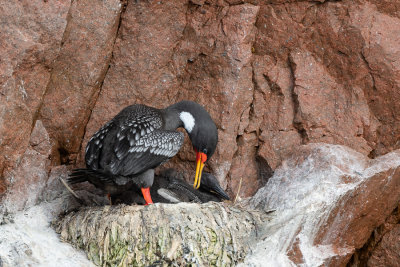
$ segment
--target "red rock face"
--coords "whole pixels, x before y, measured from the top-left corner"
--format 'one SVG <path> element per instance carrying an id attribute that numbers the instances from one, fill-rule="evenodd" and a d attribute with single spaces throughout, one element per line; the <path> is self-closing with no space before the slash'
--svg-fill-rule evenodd
<path id="1" fill-rule="evenodd" d="M 267 228 L 270 229 L 264 242 L 260 242 L 254 250 L 255 256 L 249 258 L 248 264 L 256 263 L 258 259 L 271 260 L 271 265 L 281 265 L 286 266 L 290 263 L 303 264 L 307 266 L 346 266 L 355 250 L 362 248 L 370 237 L 373 230 L 384 223 L 386 218 L 390 216 L 397 206 L 400 200 L 400 149 L 372 160 L 361 154 L 343 146 L 320 144 L 303 145 L 278 167 L 274 175 L 268 182 L 267 186 L 258 191 L 252 201 L 256 207 L 262 207 L 267 210 L 275 209 L 276 216 Z M 393 229 L 386 238 L 385 250 L 388 254 L 399 245 L 393 241 L 397 238 Z M 379 254 L 382 249 L 379 245 L 373 253 Z"/>
<path id="2" fill-rule="evenodd" d="M 377 247 L 372 253 L 371 257 L 368 261 L 368 266 L 400 266 L 400 253 L 399 255 L 400 247 L 400 224 L 396 225 L 390 232 L 383 236 L 382 240 Z"/>
<path id="3" fill-rule="evenodd" d="M 173 67 L 170 63 L 174 48 L 182 35 L 185 23 L 185 1 L 173 2 L 168 1 L 163 4 L 142 1 L 139 3 L 129 2 L 123 15 L 118 35 L 114 45 L 113 58 L 98 99 L 94 107 L 87 126 L 84 144 L 82 148 L 86 147 L 87 140 L 107 121 L 116 115 L 121 109 L 130 104 L 137 103 L 143 103 L 150 104 L 156 107 L 164 107 L 168 105 L 168 98 L 179 92 L 177 79 L 173 72 Z"/>
<path id="4" fill-rule="evenodd" d="M 41 195 L 48 179 L 48 173 L 50 169 L 50 158 L 52 146 L 49 136 L 41 121 L 37 120 L 30 138 L 28 147 L 18 163 L 17 167 L 10 171 L 5 173 L 5 183 L 8 189 L 8 193 L 4 197 L 4 199 L 0 209 L 0 213 L 5 211 L 10 212 L 20 210 L 25 207 L 34 205 Z"/>
<path id="5" fill-rule="evenodd" d="M 386 217 L 395 209 L 400 200 L 398 193 L 400 190 L 400 170 L 398 167 L 380 171 L 365 181 L 357 188 L 342 198 L 337 204 L 326 223 L 330 226 L 320 230 L 316 238 L 315 243 L 320 244 L 333 244 L 338 248 L 343 247 L 344 244 L 350 247 L 359 248 L 364 244 L 372 231 L 384 222 Z M 351 254 L 346 256 L 333 259 L 329 262 L 332 266 L 343 265 L 350 259 Z M 384 166 L 384 162 L 377 161 L 371 164 L 379 164 Z M 399 155 L 393 155 L 395 158 Z M 373 169 L 376 167 L 369 167 Z"/>
<path id="6" fill-rule="evenodd" d="M 110 60 L 122 6 L 119 0 L 113 0 L 98 2 L 88 1 L 73 1 L 68 16 L 68 22 L 63 35 L 62 46 L 55 62 L 43 101 L 39 116 L 51 136 L 57 141 L 62 163 L 69 163 L 75 159 L 80 146 L 88 118 L 96 100 Z"/>
<path id="7" fill-rule="evenodd" d="M 208 167 L 231 192 L 236 192 L 240 178 L 246 177 L 246 186 L 241 189 L 240 196 L 252 195 L 259 186 L 256 156 L 273 169 L 300 144 L 319 142 L 344 144 L 371 156 L 383 154 L 399 146 L 399 55 L 397 51 L 399 21 L 395 11 L 397 4 L 383 6 L 379 3 L 361 2 L 357 4 L 348 1 L 331 3 L 296 2 L 283 4 L 250 4 L 210 2 L 140 2 L 128 1 L 124 10 L 119 1 L 109 1 L 102 3 L 81 1 L 56 5 L 34 2 L 23 4 L 9 4 L 8 8 L 31 16 L 32 20 L 10 18 L 15 26 L 4 32 L 3 47 L 9 50 L 9 59 L 3 62 L 3 111 L 1 168 L 11 168 L 26 148 L 32 122 L 37 118 L 41 119 L 55 143 L 53 162 L 74 163 L 78 150 L 82 152 L 88 138 L 103 124 L 128 104 L 143 103 L 161 108 L 183 99 L 191 99 L 203 104 L 218 124 L 220 144 Z M 194 154 L 188 140 L 178 157 L 170 164 L 184 168 L 190 178 L 193 173 Z M 28 23 L 45 24 L 48 28 L 28 27 Z M 39 9 L 52 15 L 45 18 L 37 14 Z M 19 27 L 28 31 L 22 35 L 17 35 Z M 13 130 L 14 123 L 19 130 Z"/>
<path id="8" fill-rule="evenodd" d="M 272 1 L 136 1 L 121 2 L 116 0 L 94 1 L 80 1 L 22 1 L 5 3 L 1 11 L 0 47 L 3 51 L 0 68 L 0 197 L 10 185 L 7 179 L 9 173 L 20 168 L 19 163 L 30 146 L 31 133 L 37 119 L 41 120 L 53 144 L 51 155 L 53 164 L 83 165 L 83 151 L 90 136 L 102 125 L 129 104 L 142 103 L 161 108 L 184 99 L 194 100 L 205 106 L 218 126 L 219 142 L 216 152 L 206 168 L 215 174 L 232 196 L 238 192 L 240 180 L 244 181 L 238 196 L 251 196 L 277 167 L 302 144 L 320 142 L 345 145 L 373 158 L 400 148 L 400 55 L 398 47 L 400 40 L 400 4 L 396 1 Z M 167 164 L 185 172 L 189 180 L 193 179 L 195 157 L 188 138 L 178 156 Z"/>
<path id="9" fill-rule="evenodd" d="M 385 222 L 375 229 L 368 240 L 361 249 L 356 250 L 347 266 L 398 266 L 400 262 L 399 259 L 399 238 L 400 236 L 398 232 L 400 220 L 399 206 L 398 206 L 385 221 Z"/>
<path id="10" fill-rule="evenodd" d="M 5 192 L 4 184 L 5 184 L 3 172 L 12 170 L 17 165 L 18 161 L 29 145 L 29 137 L 35 124 L 35 116 L 42 103 L 42 98 L 50 78 L 53 61 L 57 58 L 64 30 L 67 23 L 66 17 L 70 6 L 70 1 L 7 1 L 3 3 L 0 12 L 1 27 L 0 32 L 0 48 L 1 52 L 0 69 L 0 195 Z"/>

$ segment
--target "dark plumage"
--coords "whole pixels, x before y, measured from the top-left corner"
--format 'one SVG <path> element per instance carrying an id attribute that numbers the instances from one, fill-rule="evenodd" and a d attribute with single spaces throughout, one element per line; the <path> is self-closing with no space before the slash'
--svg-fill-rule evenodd
<path id="1" fill-rule="evenodd" d="M 132 189 L 135 185 L 132 179 L 126 178 L 122 176 L 119 177 L 117 176 L 114 177 L 111 175 L 98 170 L 96 171 L 88 169 L 76 169 L 72 171 L 67 180 L 70 185 L 84 182 L 88 182 L 107 193 L 114 197 L 123 193 L 124 191 Z"/>
<path id="2" fill-rule="evenodd" d="M 97 186 L 102 187 L 107 191 L 121 191 L 134 185 L 142 189 L 146 202 L 152 203 L 148 188 L 153 184 L 155 168 L 175 155 L 183 144 L 184 134 L 175 130 L 180 127 L 184 127 L 188 133 L 198 157 L 197 163 L 196 180 L 200 186 L 201 172 L 205 162 L 214 154 L 218 139 L 216 125 L 203 107 L 193 101 L 182 101 L 163 109 L 158 109 L 138 104 L 129 106 L 124 109 L 95 133 L 87 144 L 85 158 L 87 169 L 80 169 L 73 172 L 69 181 L 75 183 L 83 176 L 88 176 L 87 180 Z M 109 188 L 110 183 L 119 186 Z"/>
<path id="3" fill-rule="evenodd" d="M 231 200 L 230 199 L 226 192 L 223 190 L 215 176 L 210 173 L 205 172 L 203 175 L 205 176 L 202 179 L 202 183 L 200 184 L 199 191 L 204 193 L 210 196 L 210 200 L 217 201 L 217 200 L 213 199 L 212 200 L 212 196 L 217 197 L 218 200 L 224 200 L 223 199 L 227 200 Z"/>
<path id="4" fill-rule="evenodd" d="M 184 180 L 182 175 L 177 172 L 173 169 L 167 169 L 156 178 L 152 187 L 151 188 L 151 194 L 155 202 L 166 203 L 191 202 L 202 203 L 210 201 L 218 202 L 224 199 L 229 200 L 229 197 L 221 187 L 215 176 L 204 171 L 202 181 L 199 190 L 196 190 Z"/>
<path id="5" fill-rule="evenodd" d="M 229 197 L 221 187 L 215 176 L 204 171 L 201 185 L 197 191 L 183 179 L 183 176 L 174 169 L 168 169 L 156 176 L 153 184 L 150 190 L 152 196 L 152 200 L 156 203 L 171 203 L 186 202 L 203 203 L 211 201 L 219 202 L 225 199 L 229 201 Z M 113 200 L 129 204 L 133 203 L 144 204 L 145 200 L 141 197 L 139 188 L 129 179 L 121 180 L 111 179 L 107 176 L 98 176 L 98 174 L 93 175 L 92 170 L 82 169 L 76 169 L 71 174 L 68 180 L 69 184 L 74 184 L 88 181 L 104 191 L 111 194 Z"/>

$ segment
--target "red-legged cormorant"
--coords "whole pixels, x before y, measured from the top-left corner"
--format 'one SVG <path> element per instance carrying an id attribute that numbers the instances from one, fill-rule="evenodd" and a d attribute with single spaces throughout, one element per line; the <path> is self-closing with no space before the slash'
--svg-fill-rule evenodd
<path id="1" fill-rule="evenodd" d="M 231 199 L 221 187 L 215 176 L 207 172 L 202 172 L 202 178 L 199 190 L 196 190 L 184 180 L 182 174 L 178 173 L 175 169 L 167 169 L 157 177 L 151 189 L 151 193 L 155 202 L 166 203 L 191 202 L 198 203 L 203 203 L 211 201 L 219 202 L 225 199 L 227 200 Z"/>
<path id="2" fill-rule="evenodd" d="M 151 196 L 154 203 L 171 203 L 186 202 L 203 203 L 211 201 L 219 202 L 225 199 L 229 201 L 229 197 L 221 187 L 215 176 L 207 172 L 202 172 L 202 178 L 199 190 L 196 190 L 184 180 L 183 175 L 174 169 L 170 168 L 161 172 L 160 174 L 155 176 L 153 184 L 150 189 Z M 68 180 L 69 184 L 74 184 L 87 181 L 106 192 L 109 192 L 114 201 L 129 204 L 135 203 L 138 204 L 146 204 L 145 200 L 140 195 L 141 189 L 136 186 L 132 181 L 127 179 L 126 184 L 122 183 L 118 184 L 107 176 L 103 177 L 87 169 L 75 169 L 71 174 Z"/>
<path id="3" fill-rule="evenodd" d="M 100 183 L 110 181 L 123 187 L 132 183 L 140 188 L 147 204 L 153 203 L 149 189 L 153 183 L 154 177 L 154 168 L 176 155 L 183 143 L 184 139 L 183 133 L 175 130 L 180 127 L 184 127 L 190 137 L 193 147 L 196 152 L 196 171 L 194 187 L 199 188 L 203 169 L 205 162 L 210 159 L 216 148 L 218 137 L 217 128 L 208 112 L 200 105 L 192 101 L 182 101 L 163 109 L 159 109 L 139 104 L 132 105 L 125 108 L 96 132 L 89 141 L 86 148 L 85 159 L 87 169 L 79 169 L 80 173 L 84 173 L 88 175 L 98 177 Z M 105 190 L 114 190 L 106 187 Z"/>

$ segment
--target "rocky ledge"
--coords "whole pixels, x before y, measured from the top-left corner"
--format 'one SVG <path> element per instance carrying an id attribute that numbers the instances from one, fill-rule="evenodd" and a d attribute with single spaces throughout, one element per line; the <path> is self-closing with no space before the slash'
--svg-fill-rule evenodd
<path id="1" fill-rule="evenodd" d="M 235 204 L 225 203 L 192 204 L 188 203 L 173 204 L 157 204 L 145 207 L 124 205 L 86 208 L 65 215 L 56 222 L 56 227 L 62 239 L 85 251 L 90 259 L 98 266 L 123 266 L 174 265 L 191 264 L 225 266 L 241 264 L 261 266 L 267 261 L 273 266 L 287 266 L 303 264 L 307 266 L 345 266 L 369 240 L 372 232 L 385 223 L 385 219 L 395 211 L 400 199 L 400 151 L 398 150 L 372 160 L 353 150 L 344 146 L 321 144 L 311 144 L 302 147 L 295 153 L 285 160 L 265 186 L 252 198 Z M 381 240 L 393 239 L 398 231 L 394 230 Z M 374 255 L 382 252 L 384 244 L 378 246 Z"/>

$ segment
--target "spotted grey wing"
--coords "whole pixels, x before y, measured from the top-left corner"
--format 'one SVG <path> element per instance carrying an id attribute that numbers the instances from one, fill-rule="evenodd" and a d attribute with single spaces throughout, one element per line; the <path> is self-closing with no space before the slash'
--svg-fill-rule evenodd
<path id="1" fill-rule="evenodd" d="M 119 141 L 114 148 L 115 153 L 117 157 L 114 161 L 111 162 L 110 167 L 112 173 L 126 176 L 138 174 L 148 169 L 154 168 L 175 155 L 176 155 L 183 143 L 184 137 L 183 133 L 174 131 L 154 130 L 153 132 L 143 135 L 138 139 L 134 139 L 129 135 L 125 138 Z"/>
<path id="2" fill-rule="evenodd" d="M 94 170 L 104 170 L 109 172 L 109 166 L 111 161 L 115 160 L 116 156 L 119 158 L 127 153 L 123 146 L 118 152 L 118 155 L 115 155 L 114 148 L 115 144 L 124 143 L 120 138 L 130 137 L 137 138 L 144 134 L 143 131 L 150 133 L 156 129 L 161 128 L 162 124 L 162 118 L 155 109 L 139 104 L 137 105 L 132 105 L 125 108 L 110 121 L 100 128 L 90 139 L 86 147 L 85 160 L 87 168 Z"/>
<path id="3" fill-rule="evenodd" d="M 175 155 L 179 150 L 183 143 L 184 135 L 179 132 L 162 130 L 163 120 L 159 111 L 149 107 L 141 105 L 133 105 L 120 112 L 111 122 L 113 126 L 102 140 L 103 146 L 99 160 L 99 168 L 103 169 L 114 175 L 130 176 L 139 174 L 148 169 L 154 168 Z"/>
<path id="4" fill-rule="evenodd" d="M 85 160 L 87 168 L 94 170 L 102 169 L 99 165 L 101 159 L 101 155 L 103 150 L 104 145 L 104 141 L 108 135 L 112 135 L 112 132 L 115 132 L 116 126 L 114 122 L 110 121 L 107 123 L 98 130 L 91 138 L 88 143 L 86 147 L 85 154 Z"/>

